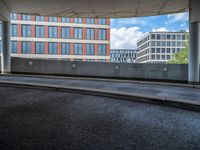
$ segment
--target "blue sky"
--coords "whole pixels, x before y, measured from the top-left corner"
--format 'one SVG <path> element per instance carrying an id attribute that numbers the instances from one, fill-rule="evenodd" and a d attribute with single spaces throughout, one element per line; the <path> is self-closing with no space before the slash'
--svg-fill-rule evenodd
<path id="1" fill-rule="evenodd" d="M 133 18 L 113 19 L 111 19 L 111 48 L 136 48 L 136 44 L 138 39 L 146 33 L 148 32 L 155 31 L 177 31 L 184 30 L 188 31 L 188 13 L 186 12 L 187 13 L 182 13 L 166 15 L 156 16 L 145 17 Z"/>

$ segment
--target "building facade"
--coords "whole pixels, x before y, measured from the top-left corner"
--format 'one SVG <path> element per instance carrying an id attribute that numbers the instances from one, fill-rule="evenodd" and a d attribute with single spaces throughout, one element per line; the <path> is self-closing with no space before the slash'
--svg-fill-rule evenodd
<path id="1" fill-rule="evenodd" d="M 182 50 L 186 45 L 187 37 L 188 33 L 184 32 L 152 32 L 148 33 L 138 40 L 137 45 L 136 63 L 165 63 L 170 60 L 173 59 L 174 53 L 176 53 Z"/>
<path id="2" fill-rule="evenodd" d="M 136 59 L 136 50 L 134 49 L 111 49 L 110 52 L 110 62 L 121 63 L 134 63 Z"/>
<path id="3" fill-rule="evenodd" d="M 35 16 L 19 14 L 11 13 L 11 48 L 12 56 L 19 57 L 44 58 L 51 58 L 72 60 L 87 61 L 93 61 L 110 62 L 110 19 L 79 18 L 67 18 L 57 17 Z"/>

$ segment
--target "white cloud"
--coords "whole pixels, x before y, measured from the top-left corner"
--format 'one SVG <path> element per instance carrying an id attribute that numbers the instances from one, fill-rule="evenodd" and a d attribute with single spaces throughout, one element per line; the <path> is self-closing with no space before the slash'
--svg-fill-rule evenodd
<path id="1" fill-rule="evenodd" d="M 154 28 L 153 27 L 152 32 L 165 32 L 169 31 L 167 28 L 163 27 L 159 28 Z"/>
<path id="2" fill-rule="evenodd" d="M 167 24 L 179 22 L 187 22 L 189 19 L 189 15 L 186 11 L 185 13 L 179 13 L 166 16 L 168 17 L 168 21 L 165 23 Z"/>
<path id="3" fill-rule="evenodd" d="M 136 49 L 137 47 L 137 40 L 145 34 L 141 32 L 139 27 L 135 26 L 134 27 L 130 27 L 130 28 L 123 27 L 118 29 L 116 28 L 112 28 L 111 31 L 111 47 L 112 49 L 116 48 L 118 49 L 123 48 L 127 48 Z"/>
<path id="4" fill-rule="evenodd" d="M 186 23 L 185 22 L 181 24 L 180 23 L 180 27 L 186 27 Z"/>

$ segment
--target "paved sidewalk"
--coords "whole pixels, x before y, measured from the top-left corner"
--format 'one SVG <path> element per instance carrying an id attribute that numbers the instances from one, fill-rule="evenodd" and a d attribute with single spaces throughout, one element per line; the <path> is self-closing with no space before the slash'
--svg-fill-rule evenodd
<path id="1" fill-rule="evenodd" d="M 84 93 L 94 95 L 110 96 L 110 97 L 130 99 L 131 101 L 131 97 L 137 98 L 138 101 L 145 101 L 158 102 L 162 104 L 166 103 L 171 105 L 183 105 L 187 107 L 190 105 L 200 108 L 200 89 L 197 85 L 195 88 L 190 86 L 178 84 L 159 84 L 148 82 L 149 83 L 141 82 L 132 82 L 128 83 L 128 81 L 116 80 L 107 80 L 89 79 L 66 77 L 30 76 L 9 75 L 7 76 L 0 76 L 0 84 L 8 85 L 9 84 L 15 85 L 36 87 L 43 88 L 49 88 L 57 90 L 61 90 L 64 91 L 65 89 L 68 91 Z"/>

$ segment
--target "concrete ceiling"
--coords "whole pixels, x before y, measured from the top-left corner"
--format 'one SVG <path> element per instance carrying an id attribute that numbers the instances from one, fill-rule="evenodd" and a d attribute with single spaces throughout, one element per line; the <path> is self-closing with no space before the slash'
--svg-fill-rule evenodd
<path id="1" fill-rule="evenodd" d="M 4 20 L 8 19 L 9 13 L 12 12 L 28 14 L 40 15 L 49 16 L 55 16 L 76 17 L 87 17 L 104 18 L 108 17 L 115 18 L 132 17 L 157 15 L 175 13 L 188 11 L 189 0 L 0 0 L 0 20 Z"/>

